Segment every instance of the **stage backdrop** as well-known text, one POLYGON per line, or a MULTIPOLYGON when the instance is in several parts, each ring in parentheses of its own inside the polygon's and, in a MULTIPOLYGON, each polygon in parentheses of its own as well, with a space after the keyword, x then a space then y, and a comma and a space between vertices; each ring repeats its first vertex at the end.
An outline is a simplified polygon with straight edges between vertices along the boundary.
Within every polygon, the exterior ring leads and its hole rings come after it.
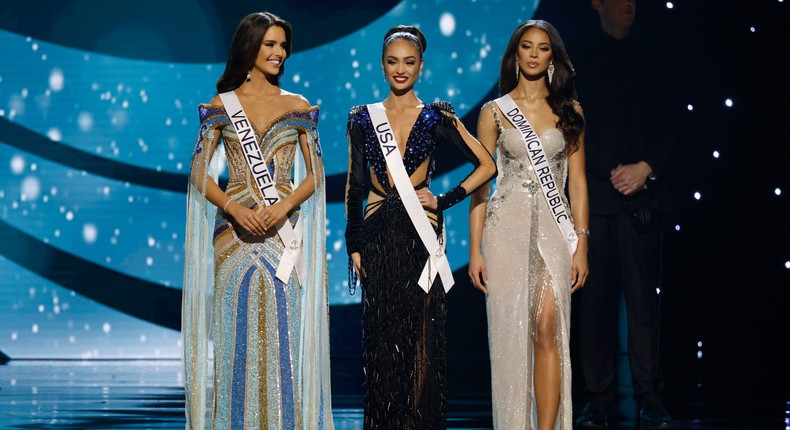
MULTIPOLYGON (((348 144, 344 133, 350 107, 384 99, 389 91, 380 66, 383 33, 394 24, 417 24, 428 39, 424 72, 416 90, 423 101, 447 100, 467 126, 474 127, 481 104, 494 97, 501 53, 516 26, 533 15, 539 1, 380 1, 360 6, 351 1, 255 2, 161 2, 150 0, 122 4, 85 0, 66 2, 6 2, 0 8, 0 222, 0 350, 15 358, 50 358, 180 357, 180 289, 182 284, 186 179, 199 123, 197 105, 212 99, 236 23, 248 13, 266 8, 293 23, 293 54, 287 61, 282 87, 301 94, 321 109, 319 129, 328 179, 327 242, 331 305, 358 304, 361 294, 348 295, 343 196, 347 167, 348 144)), ((458 205, 447 213, 448 254, 455 270, 468 262, 467 204, 458 205)), ((431 189, 438 194, 465 178, 472 166, 455 154, 442 154, 431 189)))

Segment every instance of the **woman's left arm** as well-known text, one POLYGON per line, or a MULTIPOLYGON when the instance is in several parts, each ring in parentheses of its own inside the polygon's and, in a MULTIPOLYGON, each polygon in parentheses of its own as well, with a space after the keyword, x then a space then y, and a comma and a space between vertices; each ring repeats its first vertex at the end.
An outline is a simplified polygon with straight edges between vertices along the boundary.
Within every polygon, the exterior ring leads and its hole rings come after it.
MULTIPOLYGON (((589 203, 586 176, 584 138, 584 132, 579 137, 577 149, 568 155, 568 191, 574 227, 577 232, 578 242, 576 251, 572 258, 571 277, 572 293, 584 286, 589 272, 588 262, 589 220, 589 203)), ((581 105, 576 104, 576 110, 582 115, 581 105)))
MULTIPOLYGON (((461 151, 468 160, 476 167, 460 184, 434 199, 436 206, 430 205, 430 198, 427 205, 423 202, 426 207, 443 211, 463 200, 467 196, 497 176, 497 169, 493 157, 485 147, 474 137, 468 132, 463 124, 451 111, 447 112, 443 110, 442 114, 446 116, 445 121, 437 125, 437 137, 448 141, 461 151)), ((426 190, 419 190, 425 193, 430 193, 426 190)), ((423 195, 420 200, 423 201, 423 195)))
MULTIPOLYGON (((298 137, 300 147, 305 164, 306 176, 291 194, 283 198, 274 205, 267 206, 262 210, 262 215, 265 220, 265 225, 267 229, 271 226, 277 225, 288 217, 288 214, 296 207, 300 205, 310 197, 315 192, 314 173, 314 169, 312 163, 311 150, 307 140, 307 133, 300 129, 298 137)), ((309 103, 306 102, 309 109, 309 103)), ((316 167, 321 168, 321 166, 316 167)))

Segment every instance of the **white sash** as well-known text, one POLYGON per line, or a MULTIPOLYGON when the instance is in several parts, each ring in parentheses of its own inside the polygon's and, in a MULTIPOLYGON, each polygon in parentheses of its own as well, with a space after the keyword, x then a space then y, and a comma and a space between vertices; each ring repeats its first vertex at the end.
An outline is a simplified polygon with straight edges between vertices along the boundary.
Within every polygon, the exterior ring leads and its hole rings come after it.
MULTIPOLYGON (((266 206, 272 205, 280 201, 275 185, 274 178, 270 173, 262 154, 252 126, 237 97, 233 90, 219 95, 235 129, 244 152, 247 163, 254 180, 263 198, 263 202, 259 202, 266 206)), ((306 267, 301 251, 302 241, 301 237, 302 227, 300 218, 297 222, 295 230, 287 219, 281 225, 278 229, 278 233, 284 245, 284 251, 277 269, 276 277, 286 284, 295 265, 299 285, 303 284, 306 274, 306 267)))
MULTIPOLYGON (((453 275, 442 243, 438 241, 436 234, 421 204, 407 173, 383 104, 381 102, 367 105, 375 132, 389 171, 406 210, 422 241, 429 255, 419 279, 419 284, 428 294, 438 272, 446 293, 454 284, 453 275)), ((444 228, 441 232, 444 236, 444 228)))
POLYGON ((572 256, 574 255, 578 244, 578 239, 562 199, 560 194, 565 191, 558 188, 553 175, 548 158, 545 154, 542 144, 537 134, 529 123, 526 117, 520 110, 512 98, 507 94, 495 101, 512 125, 519 131, 526 146, 530 161, 541 185, 542 193, 550 209, 554 219, 560 231, 566 239, 572 256))

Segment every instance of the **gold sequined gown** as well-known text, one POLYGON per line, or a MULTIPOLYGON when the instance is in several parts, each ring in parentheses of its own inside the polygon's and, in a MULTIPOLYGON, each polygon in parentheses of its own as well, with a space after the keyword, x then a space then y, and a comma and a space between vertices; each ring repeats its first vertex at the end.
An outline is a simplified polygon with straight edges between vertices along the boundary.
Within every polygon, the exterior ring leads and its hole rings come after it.
MULTIPOLYGON (((555 336, 559 351, 561 374, 561 397, 555 428, 571 430, 572 426, 571 380, 569 344, 571 284, 571 258, 567 243, 553 219, 527 155, 526 147, 519 132, 512 128, 504 128, 497 111, 493 109, 500 133, 495 146, 499 174, 494 191, 489 200, 481 244, 488 277, 487 315, 492 379, 493 427, 503 430, 531 429, 536 427, 536 411, 533 386, 535 342, 538 336, 555 336), (541 313, 551 306, 555 307, 556 331, 552 333, 539 333, 536 325, 541 313)), ((563 134, 558 128, 546 130, 540 137, 559 187, 564 188, 567 176, 567 159, 563 134)), ((567 199, 563 196, 566 211, 570 213, 567 199)), ((483 109, 494 108, 489 101, 483 109)))

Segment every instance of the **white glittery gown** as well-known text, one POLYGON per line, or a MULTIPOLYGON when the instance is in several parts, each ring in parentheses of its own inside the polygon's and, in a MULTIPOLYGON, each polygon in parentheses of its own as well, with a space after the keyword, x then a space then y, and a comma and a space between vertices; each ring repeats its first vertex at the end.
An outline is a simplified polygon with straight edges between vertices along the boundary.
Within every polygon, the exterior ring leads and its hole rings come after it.
MULTIPOLYGON (((552 217, 527 155, 526 148, 518 131, 512 128, 503 128, 498 113, 493 109, 500 132, 496 145, 498 176, 494 192, 489 200, 482 238, 482 251, 488 274, 487 314, 492 380, 493 421, 496 429, 511 430, 536 428, 537 416, 533 392, 534 344, 535 336, 554 335, 559 349, 561 376, 561 396, 555 429, 572 429, 571 377, 569 345, 571 290, 571 258, 567 243, 552 217), (535 323, 548 306, 555 306, 556 333, 538 333, 535 323)), ((559 187, 564 188, 567 176, 567 158, 563 133, 554 127, 544 132, 540 137, 559 187)), ((563 194, 563 201, 569 214, 571 209, 563 194)), ((489 101, 483 109, 494 108, 489 101)))

